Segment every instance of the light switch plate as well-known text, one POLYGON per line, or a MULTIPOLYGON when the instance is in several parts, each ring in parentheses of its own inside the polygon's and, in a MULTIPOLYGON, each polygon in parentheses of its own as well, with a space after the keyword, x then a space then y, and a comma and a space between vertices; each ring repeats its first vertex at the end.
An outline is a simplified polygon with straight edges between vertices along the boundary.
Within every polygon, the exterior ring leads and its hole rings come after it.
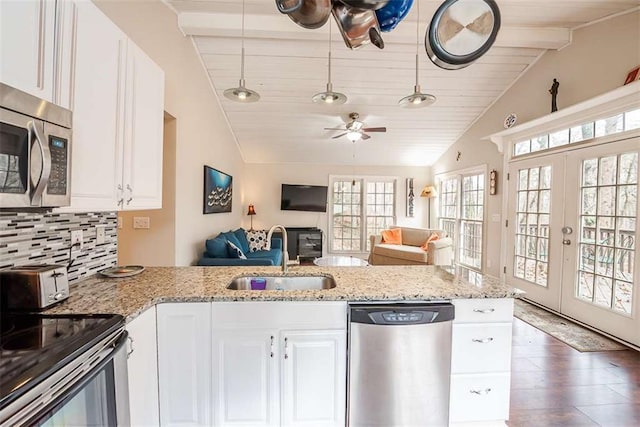
POLYGON ((106 227, 104 226, 96 226, 96 244, 104 244, 106 239, 106 227))
POLYGON ((80 245, 73 248, 78 249, 82 249, 83 247, 83 232, 82 228, 77 230, 72 230, 71 233, 71 245, 75 245, 79 244, 80 245))

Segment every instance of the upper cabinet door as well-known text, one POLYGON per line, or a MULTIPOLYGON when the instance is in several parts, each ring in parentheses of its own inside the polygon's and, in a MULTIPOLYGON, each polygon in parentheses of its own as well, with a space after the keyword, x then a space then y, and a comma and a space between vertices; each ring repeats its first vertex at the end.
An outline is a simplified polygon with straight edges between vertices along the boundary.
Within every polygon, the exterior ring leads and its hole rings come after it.
POLYGON ((316 331, 283 331, 281 335, 282 397, 282 426, 294 426, 305 425, 338 427, 345 425, 346 391, 346 330, 318 330, 316 331))
POLYGON ((0 50, 2 57, 0 64, 0 81, 6 84, 53 103, 53 81, 55 22, 56 4, 55 0, 24 0, 22 1, 0 1, 0 50))
POLYGON ((73 101, 74 113, 73 121, 72 172, 71 190, 72 194, 71 210, 115 210, 119 208, 118 201, 123 198, 117 186, 121 185, 122 171, 121 160, 122 150, 124 110, 123 88, 126 69, 126 56, 127 40, 125 34, 114 24, 92 3, 83 1, 77 3, 77 23, 75 81, 73 101))
POLYGON ((162 208, 162 175, 164 92, 164 72, 136 45, 130 40, 128 46, 126 91, 124 161, 123 175, 124 197, 124 210, 130 210, 162 208))

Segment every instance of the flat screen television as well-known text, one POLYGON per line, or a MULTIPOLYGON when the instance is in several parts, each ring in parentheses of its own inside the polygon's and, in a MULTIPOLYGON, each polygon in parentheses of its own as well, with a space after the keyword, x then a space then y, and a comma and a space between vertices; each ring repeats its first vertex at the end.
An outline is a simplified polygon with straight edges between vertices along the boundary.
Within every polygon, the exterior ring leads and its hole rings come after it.
POLYGON ((281 199, 281 210, 309 211, 316 212, 326 212, 328 186, 298 185, 282 184, 281 199))

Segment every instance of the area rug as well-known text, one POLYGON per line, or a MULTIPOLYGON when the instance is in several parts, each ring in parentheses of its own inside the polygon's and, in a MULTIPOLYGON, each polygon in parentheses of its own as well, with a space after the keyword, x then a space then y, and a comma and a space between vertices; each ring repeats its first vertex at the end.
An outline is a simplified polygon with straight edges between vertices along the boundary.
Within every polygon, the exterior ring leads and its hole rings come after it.
POLYGON ((520 299, 515 299, 514 316, 569 345, 577 350, 581 352, 590 352, 620 350, 627 350, 627 347, 600 334, 570 321, 520 299))

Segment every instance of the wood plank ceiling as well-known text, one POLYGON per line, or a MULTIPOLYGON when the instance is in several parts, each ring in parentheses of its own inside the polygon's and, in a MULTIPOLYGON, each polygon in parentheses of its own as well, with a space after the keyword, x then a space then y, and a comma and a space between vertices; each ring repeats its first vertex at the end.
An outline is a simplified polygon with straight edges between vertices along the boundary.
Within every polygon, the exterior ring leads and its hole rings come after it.
POLYGON ((435 95, 438 99, 433 105, 420 109, 405 109, 398 106, 398 100, 412 93, 415 80, 416 29, 417 9, 415 3, 408 15, 392 32, 382 33, 386 47, 382 51, 370 44, 356 50, 349 50, 344 43, 332 18, 319 30, 302 29, 286 16, 279 13, 273 0, 245 0, 245 70, 246 86, 262 95, 260 101, 252 104, 235 103, 222 96, 225 89, 237 86, 240 77, 241 25, 242 2, 238 0, 164 0, 178 13, 178 22, 185 35, 193 37, 244 158, 247 163, 301 163, 416 166, 432 164, 536 59, 548 49, 558 49, 570 43, 571 29, 639 6, 640 0, 497 0, 502 16, 502 27, 496 42, 487 54, 469 67, 455 71, 442 70, 431 63, 424 49, 424 34, 432 16, 442 1, 420 0, 419 81, 423 92, 435 95), (345 138, 330 139, 338 133, 323 128, 344 126, 350 112, 358 112, 361 120, 369 127, 387 126, 387 133, 373 133, 370 140, 352 143, 345 138), (326 89, 329 42, 329 22, 332 27, 332 78, 334 91, 345 93, 349 99, 345 105, 316 105, 311 100, 312 96, 326 89))

